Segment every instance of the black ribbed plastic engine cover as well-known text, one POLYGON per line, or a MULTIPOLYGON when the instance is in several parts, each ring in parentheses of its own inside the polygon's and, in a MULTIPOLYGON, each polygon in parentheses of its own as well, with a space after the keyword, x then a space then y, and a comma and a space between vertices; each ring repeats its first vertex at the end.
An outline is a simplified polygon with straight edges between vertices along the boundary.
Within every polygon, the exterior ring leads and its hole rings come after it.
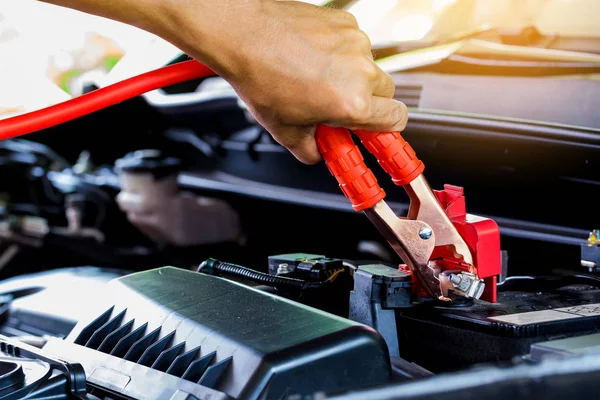
POLYGON ((177 393, 189 394, 197 398, 282 399, 288 394, 311 394, 317 391, 345 390, 384 383, 390 379, 390 367, 387 347, 378 333, 366 326, 221 278, 169 267, 119 277, 107 285, 105 293, 108 306, 88 320, 80 322, 65 341, 51 340, 44 349, 63 358, 81 363, 85 369, 89 384, 138 399, 172 398, 177 393))

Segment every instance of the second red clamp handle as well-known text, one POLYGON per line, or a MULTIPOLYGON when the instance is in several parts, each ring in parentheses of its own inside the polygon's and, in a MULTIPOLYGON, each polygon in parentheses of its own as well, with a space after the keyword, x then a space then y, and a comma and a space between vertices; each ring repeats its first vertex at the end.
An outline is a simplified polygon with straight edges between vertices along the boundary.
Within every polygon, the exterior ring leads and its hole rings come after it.
MULTIPOLYGON (((385 198, 385 193, 378 183, 371 170, 365 165, 364 160, 360 151, 353 141, 350 133, 347 129, 318 125, 315 136, 318 148, 330 172, 337 180, 342 191, 351 202, 354 210, 361 211, 373 207, 376 203, 385 198)), ((369 152, 375 156, 383 169, 391 176, 394 183, 401 186, 408 184, 423 172, 424 164, 419 160, 411 146, 404 140, 398 132, 382 132, 356 131, 357 135, 369 152)))

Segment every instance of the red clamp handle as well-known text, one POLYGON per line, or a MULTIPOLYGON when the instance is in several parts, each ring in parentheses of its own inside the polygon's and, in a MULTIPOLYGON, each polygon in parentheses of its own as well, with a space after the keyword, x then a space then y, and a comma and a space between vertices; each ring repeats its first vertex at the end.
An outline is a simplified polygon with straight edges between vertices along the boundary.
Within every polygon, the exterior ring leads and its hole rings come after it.
MULTIPOLYGON (((365 165, 363 157, 360 151, 353 141, 349 131, 343 128, 334 128, 320 124, 316 130, 316 140, 318 148, 331 174, 336 178, 342 191, 352 204, 355 211, 362 211, 372 207, 386 196, 385 192, 379 185, 371 170, 365 165)), ((397 132, 390 132, 380 133, 364 131, 356 132, 369 152, 375 156, 382 167, 392 178, 397 185, 406 185, 423 172, 424 166, 410 146, 397 132)))
POLYGON ((424 172, 424 165, 410 145, 403 139, 399 132, 374 132, 359 130, 355 132, 369 152, 374 155, 383 169, 391 176, 394 183, 399 186, 407 185, 424 172))
POLYGON ((315 136, 318 148, 330 172, 337 180, 342 191, 352 204, 355 211, 362 211, 371 207, 384 198, 386 194, 379 185, 371 170, 365 165, 363 157, 360 151, 353 141, 349 131, 342 128, 334 128, 323 125, 318 125, 315 136))

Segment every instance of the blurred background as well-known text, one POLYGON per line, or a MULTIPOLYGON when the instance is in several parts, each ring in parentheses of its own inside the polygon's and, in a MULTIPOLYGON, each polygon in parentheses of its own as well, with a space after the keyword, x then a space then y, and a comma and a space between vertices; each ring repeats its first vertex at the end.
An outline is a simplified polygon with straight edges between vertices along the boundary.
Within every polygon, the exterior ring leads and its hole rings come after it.
MULTIPOLYGON (((104 82, 113 81, 161 66, 180 54, 177 49, 153 35, 130 26, 68 9, 32 0, 5 0, 0 10, 0 119, 59 102, 81 94, 86 81, 104 82)), ((313 4, 325 5, 329 3, 347 10, 355 15, 362 29, 368 33, 375 46, 415 42, 446 42, 496 27, 519 29, 526 27, 535 27, 540 35, 559 35, 573 37, 600 37, 600 26, 597 19, 600 9, 600 2, 596 0, 379 0, 327 1, 311 0, 313 4)))

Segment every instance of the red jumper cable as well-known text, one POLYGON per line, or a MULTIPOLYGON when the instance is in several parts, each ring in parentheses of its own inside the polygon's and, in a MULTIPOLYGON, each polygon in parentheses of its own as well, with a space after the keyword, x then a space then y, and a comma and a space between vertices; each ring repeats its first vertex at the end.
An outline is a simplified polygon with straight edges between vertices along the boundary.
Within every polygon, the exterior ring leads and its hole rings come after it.
POLYGON ((209 68, 195 61, 191 60, 171 65, 133 77, 64 102, 42 109, 20 115, 0 121, 0 140, 6 140, 55 126, 83 116, 142 94, 146 92, 193 79, 216 75, 209 68))

